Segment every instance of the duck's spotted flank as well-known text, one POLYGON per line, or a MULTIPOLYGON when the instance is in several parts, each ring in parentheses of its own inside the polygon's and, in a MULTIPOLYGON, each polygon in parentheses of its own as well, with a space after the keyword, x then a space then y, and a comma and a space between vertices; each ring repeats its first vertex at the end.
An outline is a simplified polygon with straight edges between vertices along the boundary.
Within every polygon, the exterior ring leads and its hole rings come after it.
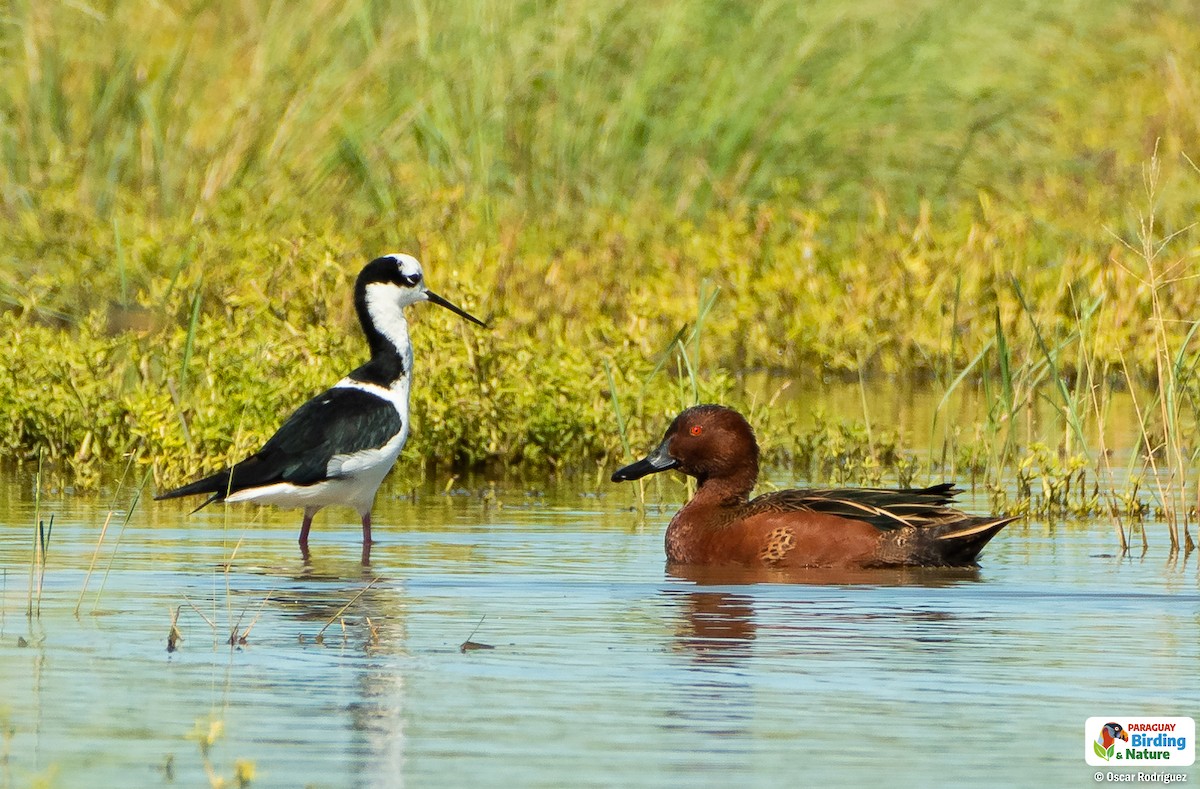
POLYGON ((922 489, 791 489, 749 498, 759 473, 759 449, 750 425, 738 412, 724 406, 706 405, 686 409, 672 423, 658 447, 645 458, 613 473, 613 482, 632 480, 673 468, 698 479, 697 493, 671 520, 665 539, 668 561, 683 565, 733 564, 782 568, 823 567, 973 566, 982 547, 1015 517, 969 515, 950 506, 957 491, 949 482, 922 489))

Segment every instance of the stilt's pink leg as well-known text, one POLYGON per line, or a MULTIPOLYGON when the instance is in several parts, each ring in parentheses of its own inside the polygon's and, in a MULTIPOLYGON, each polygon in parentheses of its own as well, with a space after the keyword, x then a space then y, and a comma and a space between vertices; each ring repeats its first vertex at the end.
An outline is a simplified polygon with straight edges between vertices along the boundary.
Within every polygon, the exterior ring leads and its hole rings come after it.
POLYGON ((316 510, 305 509, 302 525, 299 537, 299 544, 303 558, 307 560, 309 558, 308 537, 314 515, 316 510))
POLYGON ((363 533, 362 554, 362 564, 369 564, 372 540, 371 533, 371 518, 369 512, 362 516, 362 529, 363 533))

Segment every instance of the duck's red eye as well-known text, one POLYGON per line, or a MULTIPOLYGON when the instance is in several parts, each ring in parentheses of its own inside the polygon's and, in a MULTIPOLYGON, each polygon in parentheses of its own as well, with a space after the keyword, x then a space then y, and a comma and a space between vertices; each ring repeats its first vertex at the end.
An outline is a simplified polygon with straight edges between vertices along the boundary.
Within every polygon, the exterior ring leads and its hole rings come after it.
POLYGON ((696 436, 700 435, 703 431, 703 427, 699 425, 693 425, 690 429, 691 435, 696 436))

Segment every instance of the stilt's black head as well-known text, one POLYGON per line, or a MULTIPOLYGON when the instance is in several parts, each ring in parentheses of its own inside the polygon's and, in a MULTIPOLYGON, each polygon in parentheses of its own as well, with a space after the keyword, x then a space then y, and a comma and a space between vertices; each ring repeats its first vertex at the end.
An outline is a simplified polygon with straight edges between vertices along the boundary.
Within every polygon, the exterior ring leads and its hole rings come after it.
POLYGON ((429 290, 425 284, 421 264, 408 254, 391 254, 374 259, 363 268, 356 282, 355 303, 358 316, 371 350, 371 360, 349 374, 352 379, 388 387, 408 373, 407 367, 412 353, 404 311, 405 307, 423 301, 435 303, 475 323, 485 326, 483 322, 429 290))
POLYGON ((360 317, 369 316, 374 324, 381 320, 381 311, 372 307, 380 301, 390 301, 402 308, 421 301, 428 301, 448 309, 462 317, 482 326, 487 326, 483 322, 430 290, 426 287, 421 265, 413 256, 405 254, 390 254, 374 259, 364 267, 356 283, 356 305, 359 309, 360 317))

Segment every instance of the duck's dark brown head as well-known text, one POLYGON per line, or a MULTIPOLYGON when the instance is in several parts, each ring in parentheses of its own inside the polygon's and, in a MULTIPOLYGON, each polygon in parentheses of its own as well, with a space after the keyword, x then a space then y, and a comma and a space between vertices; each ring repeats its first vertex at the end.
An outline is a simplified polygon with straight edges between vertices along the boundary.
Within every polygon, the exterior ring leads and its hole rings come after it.
POLYGON ((701 405, 687 409, 675 418, 658 447, 645 458, 616 471, 611 477, 614 482, 636 480, 649 474, 675 468, 698 479, 701 485, 710 480, 721 480, 747 492, 752 488, 757 477, 759 450, 751 427, 739 413, 727 407, 716 405, 701 405))

